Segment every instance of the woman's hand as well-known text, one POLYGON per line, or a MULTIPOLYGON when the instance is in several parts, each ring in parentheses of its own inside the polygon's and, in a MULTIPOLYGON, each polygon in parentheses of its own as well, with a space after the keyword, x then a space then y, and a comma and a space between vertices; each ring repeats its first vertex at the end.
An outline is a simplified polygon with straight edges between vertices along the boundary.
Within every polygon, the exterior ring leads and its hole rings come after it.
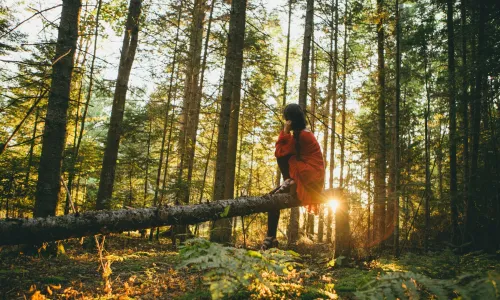
POLYGON ((291 120, 287 120, 284 126, 284 129, 283 129, 285 133, 289 134, 291 130, 291 126, 292 124, 291 120))

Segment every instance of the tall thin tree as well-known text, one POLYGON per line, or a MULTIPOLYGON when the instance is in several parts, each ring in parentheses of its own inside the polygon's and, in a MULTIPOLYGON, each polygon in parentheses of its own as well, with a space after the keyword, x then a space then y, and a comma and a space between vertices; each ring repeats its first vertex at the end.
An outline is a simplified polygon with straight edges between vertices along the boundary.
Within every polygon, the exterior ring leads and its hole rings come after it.
POLYGON ((385 98, 385 69, 384 46, 385 42, 384 25, 384 4, 383 0, 377 0, 377 12, 378 16, 377 29, 377 51, 378 55, 377 78, 377 126, 376 149, 374 180, 374 230, 376 242, 383 242, 385 235, 386 180, 386 128, 385 111, 386 107, 385 98))
POLYGON ((99 187, 97 195, 96 209, 110 209, 118 154, 120 140, 127 92, 130 74, 135 57, 138 41, 139 26, 141 13, 142 0, 131 0, 130 3, 125 28, 117 79, 116 83, 111 115, 100 177, 99 187))

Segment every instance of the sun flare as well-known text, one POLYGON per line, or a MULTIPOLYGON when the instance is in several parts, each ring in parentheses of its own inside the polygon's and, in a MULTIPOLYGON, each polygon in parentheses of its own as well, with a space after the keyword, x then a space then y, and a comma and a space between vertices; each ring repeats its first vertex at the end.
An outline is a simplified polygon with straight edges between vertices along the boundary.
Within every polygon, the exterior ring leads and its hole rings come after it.
POLYGON ((334 199, 332 199, 328 201, 328 206, 333 210, 331 211, 335 212, 337 208, 339 205, 339 204, 338 200, 334 199))

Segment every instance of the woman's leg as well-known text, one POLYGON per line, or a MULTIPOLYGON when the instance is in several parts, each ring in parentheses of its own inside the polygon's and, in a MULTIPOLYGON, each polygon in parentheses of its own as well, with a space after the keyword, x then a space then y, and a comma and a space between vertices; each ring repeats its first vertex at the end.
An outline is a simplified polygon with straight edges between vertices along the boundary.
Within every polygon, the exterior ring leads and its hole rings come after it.
POLYGON ((283 157, 277 158, 277 162, 280 169, 282 175, 285 180, 290 178, 289 169, 289 160, 292 155, 288 155, 283 157))
MULTIPOLYGON (((276 238, 277 234, 277 229, 279 221, 280 214, 280 210, 278 209, 274 210, 268 211, 268 229, 267 236, 270 237, 276 238)), ((292 155, 288 155, 288 156, 277 158, 278 165, 282 174, 282 175, 285 180, 289 178, 290 178, 289 171, 289 166, 288 162, 291 156, 292 155)))

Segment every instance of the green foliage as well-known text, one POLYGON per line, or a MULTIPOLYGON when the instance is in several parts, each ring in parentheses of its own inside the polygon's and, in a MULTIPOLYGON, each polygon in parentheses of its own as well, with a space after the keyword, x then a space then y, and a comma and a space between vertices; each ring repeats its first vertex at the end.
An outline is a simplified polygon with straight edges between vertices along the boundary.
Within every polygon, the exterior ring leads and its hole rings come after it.
POLYGON ((204 278, 213 299, 220 299, 226 296, 244 296, 250 298, 269 297, 281 294, 289 295, 293 290, 302 289, 301 285, 294 282, 302 275, 307 275, 308 270, 297 271, 296 267, 301 266, 296 260, 300 257, 296 252, 273 249, 263 252, 227 247, 201 239, 191 239, 179 250, 182 261, 178 268, 189 267, 204 272, 204 278))
POLYGON ((498 287, 500 280, 500 274, 496 272, 489 272, 486 276, 482 276, 469 274, 463 275, 455 279, 433 279, 422 274, 411 272, 392 272, 383 275, 367 284, 362 290, 355 293, 356 297, 360 299, 380 299, 382 294, 385 299, 436 299, 499 299, 500 295, 500 291, 498 287))

